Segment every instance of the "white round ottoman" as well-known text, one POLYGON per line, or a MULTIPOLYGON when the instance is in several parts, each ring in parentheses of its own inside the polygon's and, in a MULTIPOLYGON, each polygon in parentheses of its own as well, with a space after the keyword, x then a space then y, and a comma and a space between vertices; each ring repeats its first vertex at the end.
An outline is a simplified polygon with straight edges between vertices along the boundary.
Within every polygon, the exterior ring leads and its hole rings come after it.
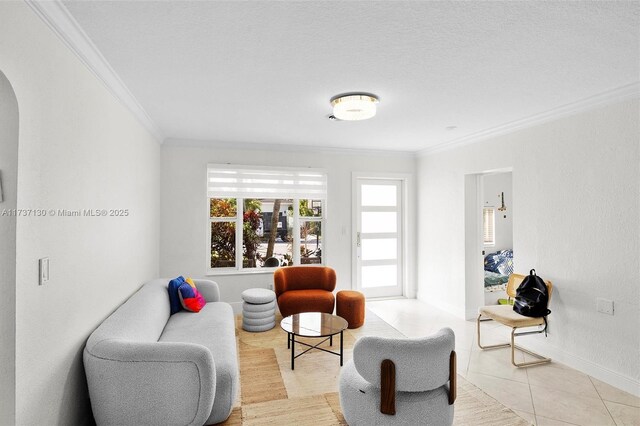
POLYGON ((247 331, 254 332, 260 332, 269 330, 275 327, 276 296, 274 291, 262 288, 254 288, 243 291, 241 296, 243 300, 243 319, 242 328, 247 331))

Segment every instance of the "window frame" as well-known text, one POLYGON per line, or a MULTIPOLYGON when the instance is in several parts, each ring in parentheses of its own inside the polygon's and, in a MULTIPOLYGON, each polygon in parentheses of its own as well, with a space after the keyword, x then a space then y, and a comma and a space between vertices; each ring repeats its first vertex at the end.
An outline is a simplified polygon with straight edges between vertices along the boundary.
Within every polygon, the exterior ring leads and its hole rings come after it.
MULTIPOLYGON (((322 253, 325 251, 325 234, 324 236, 325 225, 326 199, 321 199, 320 216, 300 216, 299 208, 300 208, 300 198, 297 202, 293 201, 295 205, 294 210, 294 227, 297 219, 297 232, 296 232, 298 239, 298 247, 300 248, 302 244, 300 233, 302 224, 312 222, 319 222, 322 238, 322 253), (298 210, 296 216, 296 209, 298 210)), ((300 250, 299 248, 296 252, 298 256, 298 263, 296 263, 294 256, 294 266, 303 266, 308 264, 302 264, 300 250)), ((321 254, 321 260, 319 265, 325 265, 324 255, 321 254)), ((313 200, 311 200, 311 209, 313 210, 313 200)))
MULTIPOLYGON (((267 198, 269 197, 255 197, 237 196, 211 197, 207 189, 205 198, 207 205, 206 210, 207 214, 206 253, 207 259, 206 276, 254 274, 272 273, 279 267, 243 267, 243 231, 244 199, 267 198), (235 267, 229 267, 211 268, 211 227, 213 222, 235 222, 235 267), (210 203, 212 198, 236 198, 236 217, 210 217, 210 203)), ((301 264, 300 248, 302 240, 300 234, 300 226, 306 222, 320 222, 322 241, 321 263, 313 265, 325 265, 326 239, 327 197, 325 192, 325 197, 303 198, 296 198, 289 196, 272 196, 268 199, 283 199, 292 200, 293 209, 292 242, 292 257, 294 266, 308 266, 301 264), (320 216, 300 217, 300 200, 321 200, 321 207, 320 216)), ((307 170, 324 174, 326 180, 326 171, 317 169, 307 169, 295 168, 250 166, 256 169, 291 171, 301 172, 307 170)), ((206 166, 208 175, 210 168, 218 166, 210 164, 206 166)), ((249 166, 237 166, 238 170, 249 166)), ((229 165, 224 165, 226 169, 230 169, 229 165)))

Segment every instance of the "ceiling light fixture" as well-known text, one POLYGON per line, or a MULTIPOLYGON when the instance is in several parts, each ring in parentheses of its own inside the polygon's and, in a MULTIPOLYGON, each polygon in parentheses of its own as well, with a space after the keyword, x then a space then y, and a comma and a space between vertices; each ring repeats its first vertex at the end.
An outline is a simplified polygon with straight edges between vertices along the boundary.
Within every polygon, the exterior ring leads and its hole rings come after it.
POLYGON ((376 105, 379 101, 377 96, 367 93, 347 93, 332 97, 330 101, 333 108, 333 114, 337 119, 349 121, 363 120, 371 118, 376 115, 376 105))

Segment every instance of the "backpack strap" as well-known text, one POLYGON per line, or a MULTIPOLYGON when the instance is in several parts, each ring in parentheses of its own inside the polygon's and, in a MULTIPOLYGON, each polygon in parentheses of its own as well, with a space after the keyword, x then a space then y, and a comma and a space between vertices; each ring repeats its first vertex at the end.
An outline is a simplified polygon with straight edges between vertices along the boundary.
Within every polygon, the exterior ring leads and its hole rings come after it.
POLYGON ((552 312, 548 309, 547 308, 547 312, 543 317, 543 318, 545 325, 544 329, 545 335, 546 338, 547 336, 547 327, 548 329, 547 316, 552 312))

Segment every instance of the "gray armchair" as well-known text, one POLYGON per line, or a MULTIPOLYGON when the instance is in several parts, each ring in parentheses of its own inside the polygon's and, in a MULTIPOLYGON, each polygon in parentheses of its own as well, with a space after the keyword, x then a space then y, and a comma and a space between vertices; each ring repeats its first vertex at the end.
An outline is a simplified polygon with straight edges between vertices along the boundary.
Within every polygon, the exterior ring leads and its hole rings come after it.
POLYGON ((345 419, 349 425, 390 425, 397 424, 452 425, 454 410, 453 406, 456 396, 456 372, 455 337, 451 328, 444 328, 433 335, 417 339, 397 339, 377 337, 363 337, 357 341, 353 351, 353 359, 344 366, 340 378, 340 401, 345 419))

